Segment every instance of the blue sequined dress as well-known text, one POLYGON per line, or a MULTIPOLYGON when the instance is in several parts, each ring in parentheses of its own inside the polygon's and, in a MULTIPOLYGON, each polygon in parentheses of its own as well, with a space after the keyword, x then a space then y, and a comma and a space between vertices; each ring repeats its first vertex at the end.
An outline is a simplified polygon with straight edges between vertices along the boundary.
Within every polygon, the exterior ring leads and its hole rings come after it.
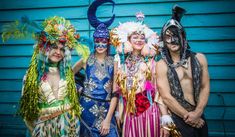
MULTIPOLYGON (((113 73, 113 57, 109 56, 106 57, 104 63, 99 63, 96 59, 94 55, 95 54, 91 54, 87 61, 86 68, 86 77, 84 83, 84 89, 81 94, 80 99, 80 103, 82 107, 81 122, 80 136, 85 137, 99 137, 100 133, 101 123, 105 118, 109 109, 111 97, 112 89, 113 73)), ((118 136, 117 128, 115 119, 112 117, 109 134, 105 137, 114 137, 118 136)))

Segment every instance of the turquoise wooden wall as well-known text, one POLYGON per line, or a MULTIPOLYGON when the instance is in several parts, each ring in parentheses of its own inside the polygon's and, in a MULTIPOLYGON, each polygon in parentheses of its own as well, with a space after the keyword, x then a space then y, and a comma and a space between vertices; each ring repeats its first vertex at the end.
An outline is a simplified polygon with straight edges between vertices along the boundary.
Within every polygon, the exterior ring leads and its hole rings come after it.
MULTIPOLYGON (((185 0, 114 0, 116 3, 115 11, 116 19, 111 27, 116 26, 120 22, 129 21, 135 19, 134 14, 141 10, 146 16, 145 22, 153 29, 159 32, 164 23, 171 17, 171 8, 175 3, 187 9, 187 13, 182 22, 186 29, 189 43, 194 51, 201 52, 205 54, 208 60, 209 66, 209 71, 211 79, 211 92, 208 104, 205 113, 209 126, 209 132, 210 136, 235 136, 235 48, 235 0, 229 0, 225 1, 219 0, 205 0, 201 1, 185 0)), ((33 49, 32 47, 33 39, 23 40, 11 40, 4 44, 0 38, 0 136, 25 136, 26 128, 21 119, 15 115, 21 93, 21 84, 22 78, 28 66, 33 49)), ((91 37, 93 29, 89 26, 86 14, 88 7, 92 0, 4 0, 0 0, 0 27, 4 23, 20 19, 21 16, 26 15, 31 19, 40 22, 47 17, 56 15, 64 17, 71 20, 82 36, 91 37)), ((102 5, 96 14, 103 20, 107 19, 111 14, 112 9, 110 5, 102 5)), ((73 56, 73 63, 77 58, 73 56)))

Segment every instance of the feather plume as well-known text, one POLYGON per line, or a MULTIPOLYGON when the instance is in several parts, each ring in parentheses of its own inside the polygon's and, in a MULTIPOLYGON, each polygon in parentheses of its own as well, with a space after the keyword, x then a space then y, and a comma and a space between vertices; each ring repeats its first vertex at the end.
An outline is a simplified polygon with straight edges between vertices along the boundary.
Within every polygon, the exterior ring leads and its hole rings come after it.
POLYGON ((80 38, 79 40, 79 44, 75 46, 75 50, 77 51, 78 55, 82 56, 80 57, 83 58, 83 62, 87 62, 86 61, 88 58, 90 54, 90 49, 89 48, 92 44, 92 43, 89 39, 85 38, 80 38))
POLYGON ((43 31, 42 26, 40 26, 34 21, 29 20, 29 18, 25 16, 20 19, 22 20, 17 20, 13 22, 7 23, 2 26, 2 32, 3 30, 2 37, 3 42, 5 42, 9 39, 11 38, 18 39, 30 38, 35 37, 35 32, 43 31))

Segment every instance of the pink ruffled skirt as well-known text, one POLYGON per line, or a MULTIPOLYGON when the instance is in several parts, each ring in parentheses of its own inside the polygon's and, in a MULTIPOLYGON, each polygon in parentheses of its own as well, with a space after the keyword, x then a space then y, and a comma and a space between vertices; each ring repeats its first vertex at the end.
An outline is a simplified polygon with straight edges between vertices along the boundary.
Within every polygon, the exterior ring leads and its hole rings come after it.
POLYGON ((126 114, 124 118, 123 133, 123 137, 159 137, 160 135, 160 115, 158 106, 155 103, 152 105, 145 111, 141 114, 137 116, 129 114, 126 114))

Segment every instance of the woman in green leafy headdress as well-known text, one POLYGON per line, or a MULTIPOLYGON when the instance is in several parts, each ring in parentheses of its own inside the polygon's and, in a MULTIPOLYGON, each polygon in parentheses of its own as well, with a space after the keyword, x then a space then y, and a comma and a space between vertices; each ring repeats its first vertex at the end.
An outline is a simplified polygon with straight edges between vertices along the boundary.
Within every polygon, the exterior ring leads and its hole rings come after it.
POLYGON ((20 101, 20 107, 19 112, 33 136, 79 136, 80 126, 79 115, 80 117, 80 108, 77 96, 73 72, 71 68, 71 50, 76 47, 81 55, 85 55, 89 52, 88 48, 78 43, 76 39, 80 36, 76 32, 75 28, 71 25, 69 21, 64 19, 64 18, 56 16, 46 19, 40 26, 24 17, 21 22, 17 22, 5 25, 3 29, 4 31, 3 36, 2 34, 3 39, 7 39, 12 36, 16 38, 26 37, 29 33, 33 35, 36 40, 34 51, 29 68, 25 76, 24 84, 20 101), (34 33, 36 29, 38 33, 34 33))

